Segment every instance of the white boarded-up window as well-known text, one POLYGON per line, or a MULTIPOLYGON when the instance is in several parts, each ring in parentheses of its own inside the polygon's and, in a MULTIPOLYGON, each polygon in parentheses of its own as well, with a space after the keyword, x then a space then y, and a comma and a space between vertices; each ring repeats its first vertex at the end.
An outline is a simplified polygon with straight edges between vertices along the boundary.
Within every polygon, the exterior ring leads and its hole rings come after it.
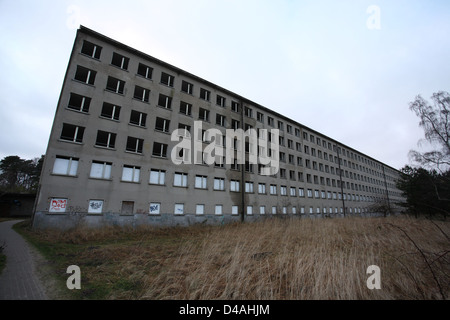
POLYGON ((106 179, 110 179, 111 175, 112 163, 103 162, 93 161, 91 168, 90 175, 91 178, 106 179))
POLYGON ((76 158, 57 156, 55 160, 53 169, 52 174, 63 175, 76 176, 77 172, 79 159, 77 158, 76 158))
POLYGON ((232 208, 232 215, 238 215, 238 212, 239 208, 238 210, 239 207, 235 205, 233 205, 232 208))
POLYGON ((63 213, 66 211, 67 203, 67 199, 63 198, 52 198, 50 202, 49 212, 54 213, 63 213))
POLYGON ((135 182, 139 182, 140 171, 140 167, 128 166, 124 166, 123 169, 122 177, 122 181, 135 182))
POLYGON ((150 203, 149 212, 151 214, 160 214, 160 212, 161 204, 159 203, 150 203))
POLYGON ((103 204, 103 200, 90 200, 89 203, 88 213, 93 213, 98 214, 102 213, 103 204))
POLYGON ((207 187, 207 176, 196 176, 195 179, 195 188, 206 189, 207 187))
POLYGON ((240 188, 240 182, 237 180, 231 180, 230 183, 230 191, 237 192, 239 192, 240 188))
POLYGON ((158 170, 152 169, 150 173, 150 176, 149 183, 152 184, 164 185, 165 183, 165 171, 163 170, 158 170))
POLYGON ((225 180, 222 178, 214 178, 214 190, 225 190, 225 180))
POLYGON ((174 213, 176 215, 180 215, 184 214, 184 204, 175 204, 174 213))
POLYGON ((223 213, 223 206, 221 205, 216 205, 215 208, 215 214, 218 215, 222 215, 223 213))
POLYGON ((196 214, 199 215, 203 215, 204 213, 205 205, 203 204, 197 204, 196 207, 196 214))
POLYGON ((174 186, 187 187, 187 174, 183 173, 175 173, 174 178, 174 186))

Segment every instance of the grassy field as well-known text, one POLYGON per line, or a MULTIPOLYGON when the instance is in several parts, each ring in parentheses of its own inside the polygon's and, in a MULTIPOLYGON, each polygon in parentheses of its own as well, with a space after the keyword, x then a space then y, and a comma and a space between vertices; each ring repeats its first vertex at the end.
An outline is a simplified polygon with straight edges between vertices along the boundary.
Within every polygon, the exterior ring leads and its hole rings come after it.
POLYGON ((200 226, 169 228, 150 228, 132 229, 106 228, 101 230, 79 229, 67 232, 53 231, 31 232, 25 222, 15 228, 35 245, 48 261, 46 266, 58 279, 54 298, 81 299, 275 299, 279 300, 296 299, 448 299, 450 295, 450 222, 420 220, 404 217, 386 218, 287 219, 270 219, 255 223, 234 224, 222 226, 200 226), (69 265, 78 265, 81 270, 81 290, 68 290, 64 284, 69 276, 65 271, 69 265), (380 267, 381 290, 369 290, 366 284, 368 278, 367 269, 371 264, 380 267))

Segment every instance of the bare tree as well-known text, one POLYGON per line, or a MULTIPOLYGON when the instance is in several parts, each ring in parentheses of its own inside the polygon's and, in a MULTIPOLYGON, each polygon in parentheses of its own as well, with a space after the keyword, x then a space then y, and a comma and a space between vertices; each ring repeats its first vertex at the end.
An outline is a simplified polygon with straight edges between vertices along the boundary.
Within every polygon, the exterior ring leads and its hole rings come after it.
POLYGON ((428 168, 437 170, 441 173, 449 169, 450 165, 450 96, 448 92, 440 91, 432 95, 433 105, 431 105, 419 95, 415 101, 410 103, 410 110, 414 111, 420 119, 419 125, 424 129, 425 137, 425 141, 429 143, 434 147, 436 146, 439 149, 427 152, 410 151, 411 158, 421 165, 428 168))

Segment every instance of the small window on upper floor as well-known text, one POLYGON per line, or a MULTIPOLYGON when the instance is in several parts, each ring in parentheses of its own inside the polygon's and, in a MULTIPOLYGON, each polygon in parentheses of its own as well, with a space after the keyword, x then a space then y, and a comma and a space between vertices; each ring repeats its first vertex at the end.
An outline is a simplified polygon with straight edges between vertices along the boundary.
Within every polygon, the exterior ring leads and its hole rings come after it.
POLYGON ((226 99, 225 97, 218 95, 217 94, 216 100, 216 104, 222 107, 225 107, 226 99))
POLYGON ((157 117, 156 119, 155 126, 155 130, 167 133, 169 133, 170 121, 170 120, 162 118, 157 117))
POLYGON ((188 82, 183 80, 182 83, 181 91, 192 95, 193 93, 193 84, 192 84, 188 82))
POLYGON ((127 141, 126 147, 126 151, 132 152, 135 153, 142 154, 143 150, 143 147, 144 141, 145 140, 134 137, 132 137, 128 136, 127 141))
POLYGON ((146 113, 138 112, 140 111, 131 110, 130 121, 129 123, 135 125, 142 127, 145 127, 146 125, 146 121, 147 115, 146 113))
POLYGON ((70 96, 68 106, 69 109, 80 111, 86 113, 89 111, 90 101, 91 103, 91 98, 79 95, 74 93, 70 93, 70 96))
POLYGON ((107 132, 99 130, 98 129, 96 141, 95 145, 101 147, 112 149, 114 149, 115 146, 116 134, 114 133, 107 132))
POLYGON ((111 64, 124 70, 128 70, 129 58, 114 52, 113 55, 112 59, 111 64))
POLYGON ((180 113, 185 114, 183 115, 191 116, 192 114, 192 104, 191 104, 181 101, 180 104, 180 113))
POLYGON ((59 175, 76 176, 77 174, 79 160, 78 158, 74 158, 62 156, 56 156, 52 172, 54 174, 59 175))
POLYGON ((161 83, 168 86, 173 87, 174 85, 174 77, 166 73, 162 72, 161 77, 161 83))
POLYGON ((210 101, 210 93, 211 95, 210 91, 209 91, 205 89, 201 88, 200 91, 200 98, 206 101, 210 101))
POLYGON ((226 117, 222 115, 218 114, 216 114, 216 123, 217 125, 225 127, 226 125, 226 117))
POLYGON ((284 125, 282 121, 278 121, 278 128, 280 131, 284 131, 284 125))
POLYGON ((141 63, 139 63, 138 70, 137 74, 143 77, 148 79, 152 79, 153 68, 150 67, 141 63))
POLYGON ((252 118, 253 116, 253 110, 251 108, 247 107, 245 107, 245 116, 250 117, 248 118, 252 118))
POLYGON ((171 109, 172 97, 166 96, 162 94, 159 94, 158 105, 158 106, 162 107, 166 109, 171 109))
POLYGON ((292 126, 291 125, 287 125, 286 127, 287 131, 287 133, 292 134, 292 126))
POLYGON ((124 92, 125 82, 116 78, 109 76, 107 81, 106 90, 120 94, 123 94, 124 92))
POLYGON ((88 41, 84 40, 83 43, 82 50, 81 48, 81 53, 96 59, 100 59, 101 51, 102 51, 102 47, 96 45, 88 41))
POLYGON ((70 124, 64 123, 63 123, 63 126, 62 131, 60 137, 61 140, 69 141, 78 143, 82 143, 85 129, 86 128, 78 126, 70 124))
POLYGON ((94 85, 96 75, 96 71, 80 66, 77 66, 77 69, 74 78, 76 80, 85 83, 85 84, 94 85))
POLYGON ((108 103, 104 102, 103 105, 101 113, 101 117, 103 117, 114 120, 119 120, 121 107, 108 103))
POLYGON ((167 144, 163 144, 158 142, 154 142, 153 147, 152 155, 157 157, 166 158, 167 156, 167 152, 168 146, 167 144))
POLYGON ((139 86, 135 86, 134 95, 133 97, 143 102, 149 102, 150 90, 139 86))
POLYGON ((234 101, 232 101, 231 104, 231 109, 233 112, 237 112, 238 114, 239 110, 239 103, 234 101))
POLYGON ((257 112, 257 121, 258 121, 262 123, 264 122, 264 116, 261 112, 257 112))
POLYGON ((201 108, 199 110, 199 119, 205 121, 209 121, 209 110, 208 110, 201 108))

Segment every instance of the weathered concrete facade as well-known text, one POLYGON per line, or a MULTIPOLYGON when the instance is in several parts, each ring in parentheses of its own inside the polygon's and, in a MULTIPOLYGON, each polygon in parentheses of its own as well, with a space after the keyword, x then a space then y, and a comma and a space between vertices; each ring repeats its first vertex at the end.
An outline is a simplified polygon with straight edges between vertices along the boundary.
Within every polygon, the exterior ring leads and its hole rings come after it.
MULTIPOLYGON (((374 203, 386 202, 393 209, 402 196, 394 184, 399 174, 396 170, 299 123, 196 76, 81 26, 77 33, 57 107, 44 164, 34 217, 34 226, 38 228, 56 227, 69 228, 82 223, 89 226, 154 224, 159 225, 186 225, 196 223, 223 223, 242 220, 253 220, 270 215, 315 216, 337 216, 347 214, 366 215, 374 212, 374 203), (171 131, 183 127, 193 136, 194 121, 200 120, 204 129, 215 128, 223 132, 227 129, 267 129, 279 129, 279 153, 280 169, 276 175, 266 176, 258 174, 258 165, 238 165, 174 164, 171 158, 172 148, 178 143, 171 141, 171 131)), ((209 143, 196 141, 205 147, 209 143)))

